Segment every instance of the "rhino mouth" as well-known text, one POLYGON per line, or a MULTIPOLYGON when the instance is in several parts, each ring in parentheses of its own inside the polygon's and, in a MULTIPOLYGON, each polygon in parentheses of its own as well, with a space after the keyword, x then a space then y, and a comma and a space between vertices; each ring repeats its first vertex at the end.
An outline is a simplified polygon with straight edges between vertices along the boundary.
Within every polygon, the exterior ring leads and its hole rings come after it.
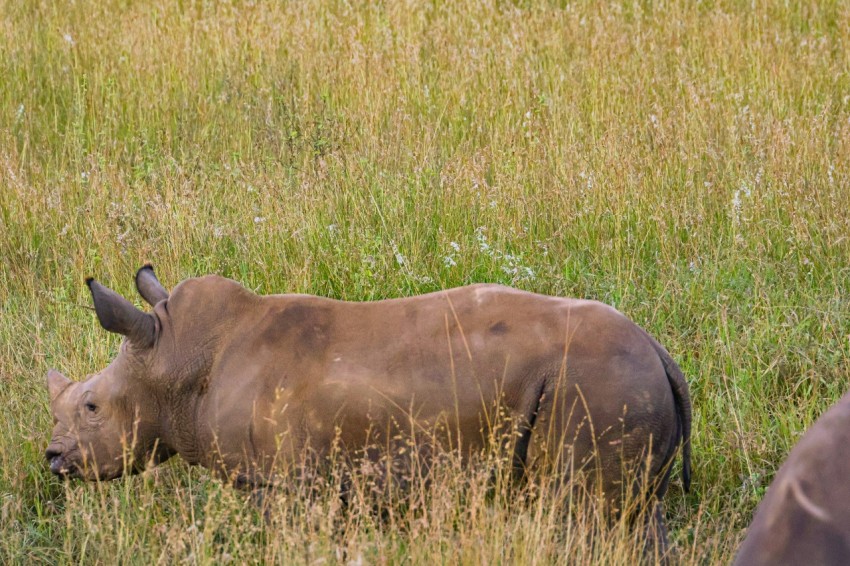
POLYGON ((120 477, 123 473, 119 466, 109 466, 103 469, 97 469, 82 463, 80 459, 81 455, 77 449, 70 452, 61 452, 58 450, 48 449, 46 455, 51 473, 62 479, 77 479, 95 481, 108 481, 120 477))
MULTIPOLYGON (((95 470, 90 468, 86 468, 87 474, 84 470, 78 463, 69 460, 62 456, 56 456, 49 460, 49 467, 51 472, 58 477, 62 479, 77 479, 91 481, 112 481, 126 474, 124 471, 116 467, 112 467, 102 470, 95 470)), ((134 468, 128 471, 126 475, 135 475, 141 471, 134 468)))
POLYGON ((69 461, 67 457, 62 455, 53 455, 48 457, 50 471, 57 476, 64 479, 78 478, 82 477, 81 471, 79 467, 76 463, 69 461))

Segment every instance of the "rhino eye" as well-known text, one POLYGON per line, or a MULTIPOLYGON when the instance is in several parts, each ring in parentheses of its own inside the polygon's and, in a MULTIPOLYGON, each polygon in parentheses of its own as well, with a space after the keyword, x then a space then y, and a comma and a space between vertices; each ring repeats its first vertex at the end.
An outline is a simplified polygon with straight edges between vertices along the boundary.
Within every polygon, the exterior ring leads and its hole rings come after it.
POLYGON ((92 413, 96 412, 97 411, 97 407, 98 406, 93 403, 89 402, 85 404, 85 406, 86 410, 92 413))

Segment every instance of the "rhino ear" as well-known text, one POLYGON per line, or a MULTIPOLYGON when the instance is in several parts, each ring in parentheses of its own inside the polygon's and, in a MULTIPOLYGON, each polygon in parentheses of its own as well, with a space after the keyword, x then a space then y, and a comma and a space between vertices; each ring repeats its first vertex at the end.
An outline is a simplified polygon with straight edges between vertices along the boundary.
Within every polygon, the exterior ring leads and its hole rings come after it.
POLYGON ((62 374, 54 369, 49 369, 47 375, 47 381, 50 399, 51 402, 55 400, 72 382, 62 374))
POLYGON ((160 301, 168 299, 169 293, 157 279, 152 265, 148 263, 138 270, 135 277, 135 281, 137 289, 142 298, 152 306, 154 306, 160 301))
POLYGON ((99 320, 104 329, 126 336, 134 345, 144 348, 152 346, 155 340, 156 324, 153 316, 138 309, 130 302, 113 291, 101 285, 92 278, 88 278, 86 282, 91 292, 96 312, 99 320))

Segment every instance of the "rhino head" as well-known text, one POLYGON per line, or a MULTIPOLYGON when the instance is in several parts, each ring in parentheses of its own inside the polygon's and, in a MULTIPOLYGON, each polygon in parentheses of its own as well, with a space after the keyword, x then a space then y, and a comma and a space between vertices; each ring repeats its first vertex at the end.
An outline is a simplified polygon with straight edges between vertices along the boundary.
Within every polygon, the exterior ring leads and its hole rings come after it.
POLYGON ((106 330, 118 333, 125 337, 117 357, 104 369, 81 382, 73 382, 56 370, 48 370, 47 380, 54 423, 52 437, 46 451, 46 457, 53 473, 63 477, 74 477, 91 480, 107 480, 116 478, 128 472, 138 472, 151 463, 157 463, 170 457, 173 452, 162 440, 162 397, 154 366, 156 346, 163 333, 163 319, 167 314, 166 303, 170 295, 158 281, 151 266, 147 264, 136 273, 136 285, 141 296, 155 308, 153 313, 144 312, 122 297, 91 278, 87 280, 99 321, 106 330))

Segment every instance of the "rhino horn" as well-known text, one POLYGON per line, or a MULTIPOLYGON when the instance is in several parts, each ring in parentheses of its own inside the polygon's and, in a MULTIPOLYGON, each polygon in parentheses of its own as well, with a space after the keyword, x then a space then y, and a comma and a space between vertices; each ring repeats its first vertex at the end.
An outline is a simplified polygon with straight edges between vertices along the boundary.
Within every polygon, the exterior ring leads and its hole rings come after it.
POLYGON ((91 278, 87 278, 86 282, 92 294, 95 310, 101 325, 106 330, 126 336, 134 345, 145 348, 152 346, 154 342, 156 330, 156 325, 153 315, 141 311, 126 299, 91 278))
POLYGON ((169 293, 158 280, 155 274, 154 269, 150 263, 147 263, 138 270, 135 277, 135 281, 137 289, 142 298, 152 306, 155 306, 160 301, 168 299, 169 293))
POLYGON ((72 382, 61 373, 53 369, 50 369, 47 374, 47 381, 50 399, 52 401, 56 399, 72 382))

